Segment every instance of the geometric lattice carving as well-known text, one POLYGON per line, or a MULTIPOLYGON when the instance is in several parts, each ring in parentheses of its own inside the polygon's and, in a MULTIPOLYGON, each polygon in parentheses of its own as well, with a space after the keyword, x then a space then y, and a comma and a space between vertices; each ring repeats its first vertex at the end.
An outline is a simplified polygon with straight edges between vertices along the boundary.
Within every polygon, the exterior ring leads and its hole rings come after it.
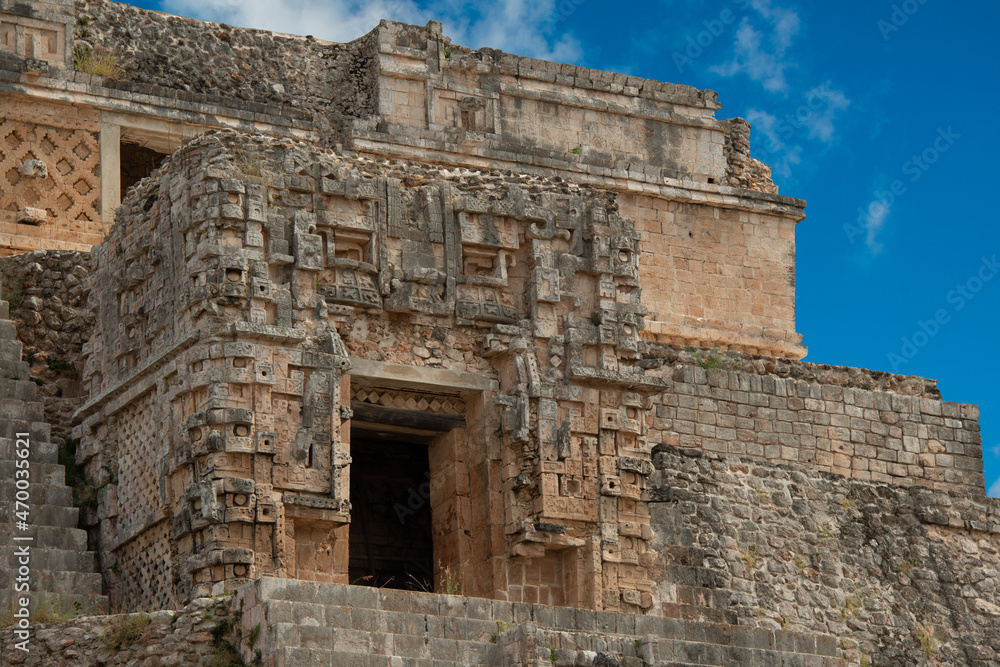
POLYGON ((139 535, 116 551, 116 564, 121 577, 119 581, 112 584, 118 591, 115 597, 123 602, 123 606, 128 610, 137 609, 176 609, 176 603, 171 594, 172 588, 171 548, 169 536, 170 530, 170 521, 163 521, 139 535))
POLYGON ((352 400, 373 405, 442 414, 465 414, 466 406, 463 398, 451 396, 443 396, 414 391, 374 388, 362 388, 354 387, 352 400))
POLYGON ((100 157, 97 137, 92 133, 81 130, 72 130, 0 119, 0 220, 13 221, 18 211, 26 207, 46 210, 50 219, 94 222, 100 220, 100 157), (47 179, 24 175, 24 162, 31 159, 40 160, 47 168, 47 179))
POLYGON ((115 422, 119 452, 118 459, 118 492, 119 510, 118 523, 119 535, 126 536, 142 528, 147 520, 161 504, 156 467, 161 441, 159 426, 156 421, 156 412, 153 408, 153 393, 149 392, 122 410, 116 417, 115 422))

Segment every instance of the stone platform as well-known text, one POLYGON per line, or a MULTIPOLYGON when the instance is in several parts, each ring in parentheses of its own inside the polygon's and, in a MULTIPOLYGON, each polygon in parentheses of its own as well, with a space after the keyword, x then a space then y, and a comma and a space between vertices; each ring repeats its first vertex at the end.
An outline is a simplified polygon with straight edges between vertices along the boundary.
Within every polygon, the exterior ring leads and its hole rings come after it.
POLYGON ((616 613, 419 592, 268 578, 262 578, 236 592, 232 607, 242 609, 243 637, 258 631, 263 663, 266 667, 384 667, 403 665, 418 667, 581 667, 617 665, 623 667, 717 665, 781 665, 787 667, 829 667, 845 664, 837 655, 837 639, 833 636, 737 626, 726 624, 616 613))

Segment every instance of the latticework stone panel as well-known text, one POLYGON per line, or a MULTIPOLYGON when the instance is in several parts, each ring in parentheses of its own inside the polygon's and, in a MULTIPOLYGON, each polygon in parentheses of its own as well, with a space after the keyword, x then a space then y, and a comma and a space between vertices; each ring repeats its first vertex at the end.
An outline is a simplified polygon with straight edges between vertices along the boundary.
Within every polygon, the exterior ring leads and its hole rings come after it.
POLYGON ((170 521, 161 521, 121 547, 116 553, 116 573, 112 574, 112 598, 119 605, 127 609, 176 609, 176 601, 172 594, 173 588, 171 564, 170 521))
POLYGON ((161 451, 159 434, 163 431, 157 423, 152 393, 147 393, 117 415, 116 424, 119 452, 117 463, 119 512, 117 524, 119 539, 126 539, 142 528, 160 506, 160 492, 155 463, 160 457, 161 451))
POLYGON ((3 186, 0 190, 0 221, 10 223, 18 221, 19 211, 27 207, 45 210, 48 218, 67 222, 74 221, 85 223, 98 222, 100 218, 100 155, 97 135, 81 129, 66 129, 5 119, 0 121, 0 176, 3 186), (44 164, 46 174, 43 176, 24 164, 30 160, 37 160, 44 164))

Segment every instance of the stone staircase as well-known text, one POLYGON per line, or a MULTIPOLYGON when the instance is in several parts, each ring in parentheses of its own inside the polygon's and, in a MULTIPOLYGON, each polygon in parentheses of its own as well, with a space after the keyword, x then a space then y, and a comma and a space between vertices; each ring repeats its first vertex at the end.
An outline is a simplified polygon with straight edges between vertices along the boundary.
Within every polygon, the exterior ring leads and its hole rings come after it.
MULTIPOLYGON (((844 667, 844 661, 838 656, 837 637, 701 621, 550 606, 428 593, 264 577, 239 589, 230 605, 241 610, 240 625, 244 638, 258 628, 263 667, 330 667, 432 664, 436 667, 720 667, 762 665, 788 667, 844 667)), ((243 658, 250 661, 255 657, 246 649, 243 658)))
POLYGON ((8 303, 0 300, 0 544, 3 548, 3 557, 0 561, 0 613, 11 608, 14 601, 25 594, 14 590, 19 565, 15 550, 18 546, 29 545, 30 595, 32 608, 43 598, 65 610, 94 611, 107 609, 107 598, 101 594, 102 584, 94 552, 87 551, 87 532, 78 528, 79 509, 73 506, 71 488, 65 485, 65 468, 58 463, 58 445, 50 441, 50 426, 44 422, 42 402, 38 398, 36 385, 30 380, 28 364, 21 360, 22 345, 10 320, 8 303), (17 490, 17 433, 29 433, 28 529, 18 529, 15 504, 17 490), (14 537, 30 536, 32 541, 15 541, 14 537))

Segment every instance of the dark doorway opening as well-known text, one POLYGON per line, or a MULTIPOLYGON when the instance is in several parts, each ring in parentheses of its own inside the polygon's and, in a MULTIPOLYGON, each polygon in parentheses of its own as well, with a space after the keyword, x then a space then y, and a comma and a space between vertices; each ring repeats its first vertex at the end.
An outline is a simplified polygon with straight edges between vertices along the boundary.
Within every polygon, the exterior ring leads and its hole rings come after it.
POLYGON ((120 145, 120 184, 122 199, 134 184, 143 178, 148 177, 162 162, 166 158, 166 154, 161 153, 142 145, 126 141, 122 141, 120 145))
POLYGON ((352 430, 351 457, 351 487, 352 517, 349 539, 350 548, 349 579, 352 584, 412 590, 433 590, 433 548, 428 447, 426 442, 407 441, 405 435, 364 433, 352 430))

